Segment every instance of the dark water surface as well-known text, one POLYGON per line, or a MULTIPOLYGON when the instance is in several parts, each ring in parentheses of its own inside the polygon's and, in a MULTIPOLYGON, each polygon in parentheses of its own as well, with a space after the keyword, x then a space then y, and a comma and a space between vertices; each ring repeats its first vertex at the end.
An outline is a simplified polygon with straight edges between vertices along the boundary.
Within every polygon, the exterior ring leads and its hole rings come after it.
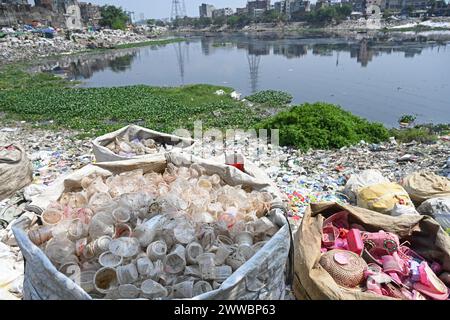
POLYGON ((161 86, 174 86, 196 83, 204 83, 229 86, 246 95, 265 89, 283 90, 292 93, 295 103, 322 101, 335 103, 360 116, 389 125, 396 125, 397 119, 404 114, 416 114, 419 122, 432 122, 437 123, 450 122, 450 43, 415 40, 402 41, 367 39, 351 40, 340 38, 258 38, 245 36, 192 37, 184 42, 158 47, 147 47, 78 56, 67 57, 41 64, 38 68, 66 74, 71 79, 84 80, 83 87, 118 86, 141 84, 161 86))

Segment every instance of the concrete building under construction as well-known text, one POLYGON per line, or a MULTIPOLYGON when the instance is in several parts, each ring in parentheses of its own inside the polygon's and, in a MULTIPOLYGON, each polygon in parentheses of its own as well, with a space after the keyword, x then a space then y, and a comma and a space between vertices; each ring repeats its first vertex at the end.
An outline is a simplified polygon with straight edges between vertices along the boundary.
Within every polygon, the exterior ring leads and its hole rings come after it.
POLYGON ((26 0, 0 0, 0 26, 12 26, 24 24, 34 25, 39 24, 48 25, 56 28, 75 29, 81 29, 85 26, 98 24, 100 17, 100 7, 95 5, 84 3, 80 3, 76 0, 35 0, 35 5, 31 6, 26 0))

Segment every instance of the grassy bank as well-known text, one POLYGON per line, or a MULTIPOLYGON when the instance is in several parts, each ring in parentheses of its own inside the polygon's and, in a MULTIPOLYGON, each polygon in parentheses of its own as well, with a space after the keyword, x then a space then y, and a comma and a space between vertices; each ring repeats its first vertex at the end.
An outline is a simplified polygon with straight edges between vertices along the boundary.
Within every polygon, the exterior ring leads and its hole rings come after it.
POLYGON ((55 128, 60 127, 66 127, 89 132, 94 135, 110 131, 131 123, 138 123, 153 129, 166 132, 171 132, 179 127, 192 128, 195 120, 202 120, 205 128, 216 127, 221 128, 230 127, 249 128, 259 121, 260 117, 241 102, 233 100, 228 94, 234 91, 230 88, 207 85, 194 85, 170 88, 143 86, 137 86, 106 88, 72 88, 70 82, 47 74, 30 75, 21 70, 10 67, 0 72, 0 111, 6 112, 9 119, 22 120, 40 124, 53 120, 52 124, 55 128), (214 93, 220 89, 226 91, 226 95, 219 96, 214 93))
POLYGON ((247 97, 253 104, 252 108, 243 102, 230 98, 231 88, 208 85, 191 85, 179 87, 153 87, 144 85, 107 88, 74 88, 73 83, 52 75, 42 73, 30 74, 17 67, 9 67, 0 70, 0 112, 6 115, 2 120, 3 124, 19 120, 24 120, 36 126, 46 126, 54 129, 69 128, 79 130, 83 136, 94 136, 115 130, 132 122, 156 130, 170 133, 179 128, 193 129, 194 122, 201 119, 204 129, 213 128, 225 129, 232 128, 246 129, 251 128, 280 129, 280 144, 292 146, 305 150, 312 148, 328 149, 351 145, 363 140, 375 143, 386 140, 393 135, 406 142, 412 139, 419 140, 426 135, 426 141, 433 141, 431 130, 416 129, 396 131, 389 130, 380 124, 372 123, 338 107, 327 103, 306 104, 291 107, 287 105, 293 97, 286 93, 269 90, 247 97), (281 112, 273 116, 267 116, 266 108, 271 108, 281 112), (215 95, 216 90, 223 90, 225 95, 215 95))
POLYGON ((150 46, 159 46, 166 45, 172 43, 182 42, 186 40, 183 38, 169 38, 171 39, 156 40, 152 40, 141 42, 124 44, 113 47, 113 49, 124 49, 141 47, 150 46))

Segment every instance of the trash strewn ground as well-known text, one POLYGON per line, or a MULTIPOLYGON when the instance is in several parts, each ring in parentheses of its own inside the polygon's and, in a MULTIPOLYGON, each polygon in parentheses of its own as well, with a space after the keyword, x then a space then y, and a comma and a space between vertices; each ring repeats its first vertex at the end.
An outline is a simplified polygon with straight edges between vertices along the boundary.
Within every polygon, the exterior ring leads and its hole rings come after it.
POLYGON ((149 34, 139 34, 131 31, 111 30, 103 30, 101 31, 86 33, 72 33, 69 41, 64 33, 60 33, 53 38, 45 38, 35 34, 29 33, 25 33, 20 35, 12 34, 8 36, 0 41, 0 60, 4 62, 11 62, 21 60, 35 60, 36 58, 56 55, 61 54, 71 54, 89 49, 102 48, 110 48, 118 45, 143 42, 148 41, 150 37, 155 37, 161 33, 149 34))
MULTIPOLYGON (((411 173, 425 169, 444 176, 450 175, 450 142, 444 138, 433 144, 421 144, 413 142, 405 144, 399 144, 393 140, 380 144, 368 144, 363 141, 356 146, 343 148, 339 150, 315 150, 304 153, 285 147, 274 149, 269 145, 265 154, 258 153, 254 139, 245 138, 244 143, 247 147, 243 149, 247 160, 255 163, 265 171, 285 195, 291 209, 290 218, 294 225, 298 225, 305 210, 309 203, 325 200, 347 202, 347 198, 342 192, 345 184, 350 175, 368 169, 378 169, 389 181, 398 182, 411 173)), ((38 129, 27 123, 17 122, 0 127, 0 141, 13 141, 23 145, 33 163, 34 171, 34 183, 15 196, 0 202, 0 218, 8 216, 8 221, 0 226, 0 234, 1 246, 0 259, 8 259, 9 273, 13 275, 21 272, 22 258, 10 231, 10 225, 5 231, 4 226, 11 223, 17 215, 21 213, 26 203, 24 198, 28 198, 42 191, 57 178, 93 162, 90 139, 76 139, 77 132, 66 130, 53 131, 45 129, 38 129)), ((21 298, 20 288, 15 281, 9 288, 9 292, 16 297, 21 298)))

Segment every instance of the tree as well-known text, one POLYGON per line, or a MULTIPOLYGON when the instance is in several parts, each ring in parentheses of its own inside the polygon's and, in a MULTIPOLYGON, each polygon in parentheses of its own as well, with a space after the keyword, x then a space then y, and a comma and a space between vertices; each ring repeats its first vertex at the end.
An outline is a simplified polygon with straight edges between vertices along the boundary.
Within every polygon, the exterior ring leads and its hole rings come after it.
POLYGON ((227 22, 227 17, 225 16, 219 16, 214 18, 213 19, 213 24, 217 26, 222 26, 226 24, 227 22))
POLYGON ((101 8, 101 16, 100 25, 104 27, 108 27, 114 29, 125 29, 127 24, 129 21, 129 17, 122 8, 117 7, 110 5, 106 5, 101 8))
POLYGON ((387 9, 385 9, 383 13, 383 18, 386 19, 392 16, 392 14, 391 10, 387 9))
POLYGON ((339 22, 351 15, 352 9, 351 5, 346 4, 341 6, 332 6, 322 7, 312 12, 308 13, 305 17, 307 22, 314 24, 324 24, 331 23, 334 19, 334 21, 339 22))

